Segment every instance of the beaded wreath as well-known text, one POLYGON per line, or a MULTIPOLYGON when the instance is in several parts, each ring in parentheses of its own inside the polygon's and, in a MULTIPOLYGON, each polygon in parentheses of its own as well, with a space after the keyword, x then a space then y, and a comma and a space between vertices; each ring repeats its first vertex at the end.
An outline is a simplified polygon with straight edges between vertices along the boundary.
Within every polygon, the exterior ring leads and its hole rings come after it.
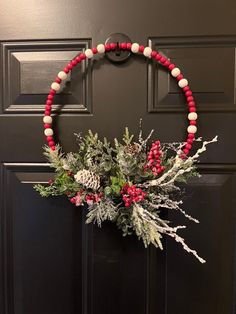
POLYGON ((193 254, 202 264, 206 261, 199 256, 196 251, 189 248, 182 237, 177 233, 186 226, 172 226, 171 222, 163 218, 165 210, 175 210, 180 212, 188 219, 198 223, 198 220, 189 215, 182 207, 180 182, 186 182, 190 177, 199 176, 196 167, 199 155, 206 150, 207 144, 217 141, 217 137, 210 141, 204 141, 201 146, 193 156, 188 156, 194 141, 202 141, 194 138, 197 130, 196 122, 198 117, 194 97, 187 80, 177 66, 159 52, 135 43, 120 43, 118 48, 116 43, 110 44, 100 44, 93 48, 85 50, 68 63, 64 69, 60 71, 52 84, 46 102, 43 120, 44 124, 44 132, 48 145, 43 149, 51 167, 55 169, 54 180, 50 180, 46 186, 41 184, 35 185, 35 189, 44 197, 51 196, 66 195, 72 204, 78 206, 87 205, 87 223, 95 222, 100 226, 103 221, 108 220, 114 222, 122 232, 124 236, 134 233, 141 239, 146 247, 151 244, 162 249, 162 236, 167 235, 179 242, 186 251, 193 254), (54 96, 60 90, 61 82, 67 78, 69 72, 79 63, 86 59, 90 59, 97 55, 118 49, 130 51, 134 54, 140 54, 159 63, 165 67, 177 81, 185 96, 188 107, 188 116, 189 124, 187 128, 187 138, 185 142, 177 143, 161 143, 156 139, 150 142, 153 131, 144 139, 141 128, 137 138, 130 134, 126 127, 122 141, 114 139, 114 146, 105 138, 101 141, 98 136, 90 131, 83 138, 80 134, 76 134, 78 145, 78 152, 64 154, 59 144, 55 144, 51 113, 54 96))

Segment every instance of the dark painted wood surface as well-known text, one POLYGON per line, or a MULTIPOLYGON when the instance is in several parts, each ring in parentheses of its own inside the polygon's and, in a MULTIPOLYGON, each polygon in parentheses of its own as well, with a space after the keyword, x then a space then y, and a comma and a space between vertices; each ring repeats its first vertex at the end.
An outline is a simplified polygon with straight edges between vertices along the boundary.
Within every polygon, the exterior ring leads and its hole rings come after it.
MULTIPOLYGON (((236 153, 234 138, 236 132, 235 71, 236 26, 235 21, 236 3, 217 1, 145 1, 84 0, 78 1, 0 1, 1 80, 0 117, 0 159, 1 165, 0 194, 0 314, 126 314, 130 313, 143 314, 235 314, 235 191, 236 153), (165 253, 155 249, 145 250, 140 242, 134 237, 123 239, 116 227, 110 224, 104 224, 103 229, 84 225, 86 211, 76 209, 63 198, 44 200, 32 189, 32 183, 46 181, 52 176, 41 153, 44 142, 41 123, 44 103, 49 84, 64 64, 82 50, 106 40, 110 33, 125 32, 132 40, 157 48, 179 65, 190 82, 198 102, 199 114, 199 134, 210 140, 217 133, 220 143, 211 146, 203 157, 199 166, 202 176, 200 180, 192 181, 187 190, 184 207, 201 220, 200 225, 188 224, 188 229, 183 233, 189 244, 197 249, 207 261, 207 265, 201 265, 172 241, 167 241, 165 253)), ((92 129, 111 138, 121 135, 121 130, 128 124, 133 132, 137 132, 139 119, 143 118, 144 132, 155 127, 157 137, 162 141, 176 141, 185 139, 186 119, 186 110, 183 98, 175 83, 164 70, 140 57, 132 57, 126 64, 114 65, 105 59, 97 60, 74 70, 66 82, 62 93, 57 97, 55 108, 61 110, 55 122, 64 151, 72 151, 76 149, 73 133, 92 129)), ((183 218, 171 213, 169 218, 181 224, 187 223, 183 218)))

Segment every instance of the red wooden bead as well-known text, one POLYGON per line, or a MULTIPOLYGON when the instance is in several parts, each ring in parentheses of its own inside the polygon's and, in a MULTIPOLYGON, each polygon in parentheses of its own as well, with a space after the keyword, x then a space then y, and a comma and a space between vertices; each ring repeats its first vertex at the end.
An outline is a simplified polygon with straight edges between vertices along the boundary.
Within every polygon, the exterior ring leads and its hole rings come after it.
POLYGON ((105 44, 105 51, 110 51, 111 49, 110 44, 105 44))
POLYGON ((44 124, 44 128, 47 129, 47 128, 51 128, 51 125, 49 124, 44 124))
POLYGON ((133 43, 127 43, 127 49, 130 50, 131 50, 132 44, 133 43))
POLYGON ((50 93, 49 94, 54 96, 56 93, 56 91, 54 89, 50 89, 50 93))
POLYGON ((96 47, 93 47, 92 50, 93 54, 97 54, 98 52, 98 51, 96 47))
POLYGON ((72 66, 76 66, 77 64, 77 62, 74 58, 71 62, 72 66))
POLYGON ((158 62, 161 58, 161 56, 158 52, 155 57, 155 58, 158 62))
POLYGON ((155 58, 157 54, 157 52, 156 51, 152 51, 151 53, 151 57, 155 58))
POLYGON ((190 144, 186 144, 185 148, 186 146, 186 149, 190 150, 192 147, 192 145, 190 144))
POLYGON ((67 66, 67 67, 70 71, 73 67, 73 66, 70 62, 67 66))
POLYGON ((125 43, 121 43, 120 46, 121 49, 126 50, 127 48, 127 44, 125 43))
POLYGON ((190 87, 189 86, 185 86, 183 89, 184 93, 185 92, 190 90, 190 87))
POLYGON ((51 136, 47 136, 46 138, 48 142, 51 141, 53 141, 53 137, 51 136))
POLYGON ((145 47, 141 45, 139 47, 139 52, 143 53, 145 47))
POLYGON ((50 116, 51 112, 48 110, 47 109, 44 113, 45 116, 50 116))
POLYGON ((160 60, 161 63, 165 63, 166 59, 167 60, 163 55, 160 60))
POLYGON ((52 104, 52 100, 47 100, 46 103, 47 105, 51 105, 52 104))
POLYGON ((178 81, 182 79, 183 79, 184 76, 181 74, 179 74, 176 78, 178 81))
POLYGON ((189 90, 185 92, 186 97, 191 96, 192 95, 192 91, 189 90))
POLYGON ((75 59, 77 63, 80 63, 81 61, 80 55, 79 57, 78 55, 75 59))
POLYGON ((191 120, 190 123, 190 125, 196 125, 197 124, 196 120, 191 120))
POLYGON ((55 80, 55 82, 59 83, 60 85, 61 81, 61 80, 58 76, 55 80))
POLYGON ((188 133, 188 138, 192 139, 196 138, 195 137, 194 133, 188 133))
POLYGON ((194 107, 190 107, 189 110, 189 112, 196 112, 196 108, 194 107))
POLYGON ((79 56, 81 60, 82 60, 86 59, 86 55, 83 53, 82 52, 79 56))
POLYGON ((175 64, 171 63, 169 66, 169 70, 171 71, 172 70, 176 67, 175 64))
POLYGON ((188 96, 187 99, 188 102, 190 102, 194 100, 193 96, 188 96))
POLYGON ((50 147, 55 146, 55 142, 53 141, 49 141, 48 144, 50 147))
POLYGON ((110 43, 110 48, 111 50, 115 50, 117 46, 116 43, 110 43))
POLYGON ((166 67, 169 67, 170 63, 170 61, 168 60, 166 60, 163 65, 166 67))
POLYGON ((182 151, 187 155, 189 153, 189 149, 186 148, 182 151))
POLYGON ((53 146, 49 148, 52 148, 50 149, 54 151, 55 150, 55 146, 53 146))
POLYGON ((195 102, 194 101, 190 101, 188 104, 189 107, 194 107, 195 106, 195 102))
POLYGON ((53 95, 49 95, 47 96, 48 100, 53 100, 54 96, 53 98, 53 95))
POLYGON ((189 138, 188 137, 187 143, 192 144, 193 143, 193 139, 189 138))
POLYGON ((70 70, 67 66, 62 70, 66 73, 69 73, 70 71, 70 70))
POLYGON ((45 111, 46 110, 50 111, 52 107, 50 106, 52 105, 46 105, 45 107, 45 111))

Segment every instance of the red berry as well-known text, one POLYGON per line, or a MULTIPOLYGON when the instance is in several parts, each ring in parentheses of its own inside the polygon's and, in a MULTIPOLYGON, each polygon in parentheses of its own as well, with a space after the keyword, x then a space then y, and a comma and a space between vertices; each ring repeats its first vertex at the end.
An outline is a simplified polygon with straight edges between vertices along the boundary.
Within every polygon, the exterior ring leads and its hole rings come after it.
POLYGON ((51 179, 49 179, 48 182, 49 185, 51 185, 55 182, 51 179))

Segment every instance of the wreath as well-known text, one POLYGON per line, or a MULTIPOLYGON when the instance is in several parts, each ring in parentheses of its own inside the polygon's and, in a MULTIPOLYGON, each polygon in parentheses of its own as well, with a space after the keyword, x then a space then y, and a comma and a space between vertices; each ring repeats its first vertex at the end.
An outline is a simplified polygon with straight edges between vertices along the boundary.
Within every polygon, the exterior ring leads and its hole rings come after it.
POLYGON ((184 238, 179 235, 178 230, 187 227, 182 225, 173 227, 171 222, 164 219, 161 213, 165 210, 172 210, 179 211, 188 219, 197 223, 200 222, 188 214, 182 207, 181 193, 182 189, 180 183, 185 181, 194 176, 200 176, 197 171, 196 164, 201 153, 205 151, 208 144, 217 141, 217 136, 210 141, 204 141, 200 138, 195 138, 197 115, 194 97, 187 80, 177 66, 159 52, 135 43, 124 43, 113 44, 100 44, 96 47, 85 50, 68 63, 64 69, 60 71, 51 86, 46 102, 43 120, 44 126, 44 132, 48 144, 44 148, 44 153, 55 172, 54 180, 49 180, 47 185, 38 184, 33 187, 44 197, 65 195, 71 203, 78 207, 87 205, 87 218, 86 223, 95 223, 99 226, 106 220, 114 222, 121 231, 124 236, 134 233, 141 239, 146 247, 151 244, 163 250, 162 240, 163 234, 173 238, 182 245, 183 249, 195 256, 202 264, 206 261, 186 244, 184 238), (187 138, 185 142, 169 143, 161 143, 158 139, 151 140, 153 130, 144 138, 140 122, 140 131, 137 137, 131 134, 126 126, 122 140, 115 139, 112 145, 106 138, 102 140, 90 130, 85 136, 75 134, 78 145, 78 152, 63 153, 60 144, 55 144, 51 113, 54 96, 59 91, 61 82, 67 78, 69 72, 79 63, 86 59, 91 59, 97 54, 102 54, 118 48, 156 60, 166 68, 177 81, 186 98, 189 111, 188 115, 189 125, 187 129, 187 138), (202 146, 190 157, 189 153, 195 140, 202 142, 202 146))

